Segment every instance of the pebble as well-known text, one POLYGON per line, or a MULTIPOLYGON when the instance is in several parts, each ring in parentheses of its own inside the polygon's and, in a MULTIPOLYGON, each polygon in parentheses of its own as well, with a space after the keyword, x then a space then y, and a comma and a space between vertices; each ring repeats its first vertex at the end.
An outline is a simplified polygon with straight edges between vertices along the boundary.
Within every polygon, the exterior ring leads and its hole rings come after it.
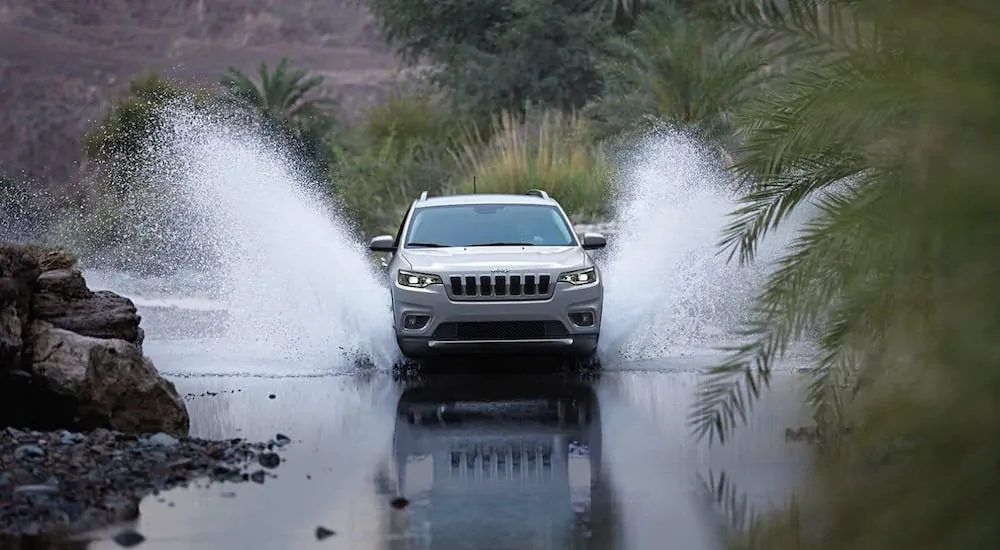
POLYGON ((318 526, 315 531, 315 536, 317 540, 323 540, 327 538, 336 534, 335 531, 330 530, 322 526, 318 526))
POLYGON ((272 469, 278 467, 280 464, 281 459, 276 453, 270 452, 267 452, 259 454, 258 461, 261 466, 272 469))
POLYGON ((406 507, 409 503, 408 499, 404 497, 394 497, 390 502, 390 506, 395 509, 401 509, 406 507))
MULTIPOLYGON (((234 439, 217 441, 194 438, 180 438, 164 433, 137 436, 101 429, 89 433, 51 432, 33 432, 7 428, 0 431, 0 540, 3 535, 33 535, 79 533, 137 517, 139 500, 149 495, 202 481, 239 483, 252 481, 261 484, 270 476, 261 467, 276 469, 282 460, 269 443, 234 439)), ((122 531, 120 545, 129 546, 141 543, 138 533, 122 531)))
POLYGON ((179 443, 178 439, 168 434, 160 432, 150 436, 149 441, 154 444, 158 445, 167 446, 173 446, 179 443))
POLYGON ((114 536, 113 539, 118 545, 125 547, 132 547, 140 544, 145 541, 145 537, 139 533, 133 530, 123 530, 114 536))

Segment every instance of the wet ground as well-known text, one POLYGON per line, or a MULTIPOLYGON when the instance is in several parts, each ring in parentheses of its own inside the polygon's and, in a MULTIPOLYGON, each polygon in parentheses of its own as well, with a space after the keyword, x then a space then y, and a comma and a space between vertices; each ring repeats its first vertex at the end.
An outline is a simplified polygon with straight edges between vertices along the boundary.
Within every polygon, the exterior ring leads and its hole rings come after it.
MULTIPOLYGON (((218 376, 212 367, 182 369, 188 358, 171 359, 172 347, 149 342, 146 350, 186 395, 193 421, 192 435, 209 438, 269 439, 282 432, 292 438, 277 476, 263 484, 216 485, 173 490, 145 500, 132 527, 147 538, 141 548, 218 548, 471 549, 578 549, 715 548, 719 527, 738 520, 752 507, 759 509, 781 504, 801 471, 806 447, 784 440, 784 428, 800 423, 793 374, 775 376, 775 390, 757 408, 749 426, 723 448, 693 441, 685 424, 699 369, 713 358, 688 357, 606 367, 596 374, 501 369, 477 374, 478 364, 468 364, 468 373, 448 371, 413 375, 361 371, 333 376, 218 376), (336 533, 318 541, 318 526, 336 533), (403 509, 391 506, 395 497, 408 499, 403 509)), ((85 547, 94 550, 120 547, 107 537, 85 547)))

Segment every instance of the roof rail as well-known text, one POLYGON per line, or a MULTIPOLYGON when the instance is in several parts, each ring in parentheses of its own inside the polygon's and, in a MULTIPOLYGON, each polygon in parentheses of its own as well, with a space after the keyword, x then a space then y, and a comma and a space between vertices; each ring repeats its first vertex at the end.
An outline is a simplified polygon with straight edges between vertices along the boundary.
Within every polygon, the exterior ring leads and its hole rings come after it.
POLYGON ((537 189, 531 189, 526 192, 525 195, 535 196, 544 199, 548 200, 550 198, 548 194, 543 190, 537 189))
POLYGON ((427 192, 426 190, 422 192, 418 200, 419 201, 423 201, 427 199, 428 197, 428 190, 427 192))

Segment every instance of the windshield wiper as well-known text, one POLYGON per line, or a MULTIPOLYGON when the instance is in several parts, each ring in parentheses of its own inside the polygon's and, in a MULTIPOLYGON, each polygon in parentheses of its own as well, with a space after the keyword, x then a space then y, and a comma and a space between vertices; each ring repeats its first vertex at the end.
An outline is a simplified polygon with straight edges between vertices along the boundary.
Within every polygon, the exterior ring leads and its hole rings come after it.
POLYGON ((491 243, 486 243, 471 245, 469 246, 534 246, 534 243, 518 242, 493 242, 491 243))
POLYGON ((447 247, 447 245, 437 243, 411 242, 407 243, 407 247, 425 247, 436 248, 447 247))

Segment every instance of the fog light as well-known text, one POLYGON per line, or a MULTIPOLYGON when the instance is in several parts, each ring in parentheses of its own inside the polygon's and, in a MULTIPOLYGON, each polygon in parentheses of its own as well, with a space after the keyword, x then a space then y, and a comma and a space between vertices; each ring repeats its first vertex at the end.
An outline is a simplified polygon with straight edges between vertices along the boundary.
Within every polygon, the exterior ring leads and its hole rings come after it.
POLYGON ((569 317, 574 324, 578 326, 585 327, 594 326, 594 316, 593 312, 587 311, 585 312, 580 312, 570 313, 569 317))
POLYGON ((403 324, 405 329, 416 330, 424 328, 429 321, 430 317, 426 315, 406 315, 403 324))

